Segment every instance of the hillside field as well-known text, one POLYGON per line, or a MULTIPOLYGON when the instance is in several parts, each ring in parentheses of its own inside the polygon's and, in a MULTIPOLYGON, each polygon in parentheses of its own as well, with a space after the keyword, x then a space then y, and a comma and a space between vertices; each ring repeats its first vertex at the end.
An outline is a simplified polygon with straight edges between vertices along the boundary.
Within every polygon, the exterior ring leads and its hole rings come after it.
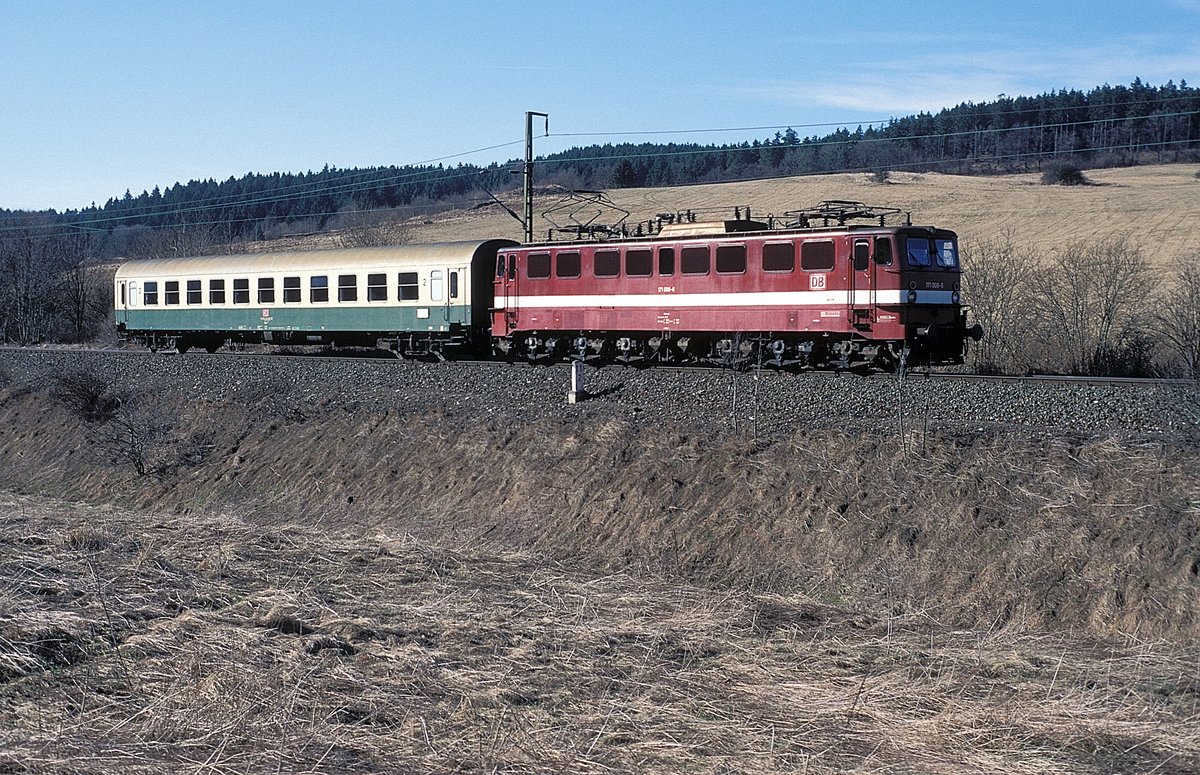
MULTIPOLYGON (((809 207, 822 200, 845 199, 912 212, 914 223, 936 225, 956 231, 965 244, 995 239, 1010 229, 1021 243, 1045 254, 1075 239, 1088 241, 1111 236, 1129 236, 1142 246, 1150 262, 1165 267, 1200 254, 1200 185, 1196 166, 1179 164, 1090 170, 1084 172, 1091 185, 1069 187, 1041 185, 1039 174, 979 176, 892 172, 882 184, 866 173, 810 176, 756 181, 646 189, 615 189, 606 192, 616 204, 630 211, 629 222, 648 219, 661 212, 674 212, 692 208, 750 206, 756 217, 809 207)), ((521 238, 521 226, 497 206, 468 212, 456 211, 407 223, 408 242, 446 241, 492 237, 521 238)), ((545 223, 539 215, 557 201, 556 195, 542 195, 534 203, 539 235, 544 234, 545 223)), ((518 194, 509 203, 519 212, 518 194)))

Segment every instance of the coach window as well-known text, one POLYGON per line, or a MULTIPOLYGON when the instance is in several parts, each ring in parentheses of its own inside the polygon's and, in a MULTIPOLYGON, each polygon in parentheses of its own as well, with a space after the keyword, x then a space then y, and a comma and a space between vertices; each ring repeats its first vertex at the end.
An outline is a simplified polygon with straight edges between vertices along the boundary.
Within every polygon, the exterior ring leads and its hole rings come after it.
POLYGON ((653 265, 653 255, 651 249, 630 249, 626 251, 625 265, 626 275, 644 277, 652 275, 653 265))
POLYGON ((209 281, 209 302, 213 305, 224 305, 226 300, 225 283, 225 279, 213 279, 209 281))
POLYGON ((763 245, 762 254, 762 268, 764 272, 770 272, 785 273, 794 271, 795 265, 795 245, 789 241, 784 243, 768 243, 763 245))
POLYGON ((702 275, 710 273, 710 252, 708 246, 702 247, 686 247, 681 250, 681 270, 682 274, 702 275))
POLYGON ((597 250, 594 254, 594 273, 596 277, 615 277, 619 275, 620 269, 620 252, 617 250, 597 250))
POLYGON ((675 252, 674 248, 660 248, 658 252, 658 272, 659 276, 673 276, 675 273, 675 252))
POLYGON ((530 253, 526 260, 527 277, 531 279, 544 279, 549 277, 551 272, 551 267, 550 254, 548 253, 530 253))
POLYGON ((357 280, 356 275, 352 274, 338 276, 338 302, 356 302, 358 297, 357 290, 357 280))
POLYGON ((746 245, 723 245, 717 247, 715 264, 717 272, 723 274, 738 274, 746 272, 746 245))
POLYGON ((402 272, 398 274, 398 298, 402 301, 417 301, 419 297, 418 272, 402 272))
POLYGON ((329 289, 328 276, 310 276, 310 303, 327 303, 329 300, 329 289))
POLYGON ((555 259, 555 272, 557 277, 562 278, 578 278, 581 273, 581 254, 577 251, 571 251, 567 252, 557 252, 555 259))
POLYGON ((283 303, 299 303, 301 300, 301 278, 297 276, 283 278, 283 303))
POLYGON ((877 238, 875 242, 875 252, 874 257, 875 263, 882 265, 891 265, 893 262, 892 243, 891 238, 877 238))
POLYGON ((187 304, 191 305, 203 304, 202 283, 200 279, 186 281, 187 297, 187 304))
POLYGON ((367 283, 367 300, 370 302, 387 302, 387 279, 385 273, 375 273, 373 274, 368 274, 367 283))
POLYGON ((270 303, 274 303, 275 299, 275 287, 274 278, 259 278, 257 282, 257 301, 259 304, 270 303))
POLYGON ((439 302, 443 300, 443 284, 444 286, 443 273, 441 270, 431 270, 429 282, 430 296, 431 300, 439 302))
POLYGON ((835 264, 835 249, 833 241, 821 241, 817 242, 804 242, 801 247, 801 268, 806 271, 828 271, 833 269, 835 264))
POLYGON ((178 305, 180 302, 179 281, 167 281, 165 284, 164 300, 166 305, 178 305))
POLYGON ((449 299, 457 299, 459 296, 459 273, 455 271, 449 271, 449 299))
POLYGON ((233 304, 250 304, 249 278, 237 278, 233 280, 233 304))
POLYGON ((143 304, 150 306, 156 306, 158 303, 158 281, 147 281, 143 283, 143 304))
POLYGON ((909 266, 924 267, 930 266, 932 260, 929 240, 922 238, 907 238, 906 242, 907 262, 909 266))

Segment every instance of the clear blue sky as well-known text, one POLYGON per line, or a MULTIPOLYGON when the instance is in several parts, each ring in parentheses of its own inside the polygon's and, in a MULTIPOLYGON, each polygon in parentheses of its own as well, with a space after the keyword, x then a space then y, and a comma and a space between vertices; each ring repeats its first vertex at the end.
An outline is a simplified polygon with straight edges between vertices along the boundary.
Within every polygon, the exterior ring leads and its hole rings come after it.
POLYGON ((515 145, 446 160, 485 163, 520 157, 524 110, 549 112, 551 137, 535 141, 538 155, 596 142, 660 140, 721 142, 771 136, 773 130, 700 134, 650 134, 669 130, 793 126, 803 136, 831 131, 814 125, 832 121, 851 126, 972 101, 1142 80, 1200 83, 1200 0, 1008 0, 893 0, 887 3, 784 0, 693 2, 535 0, 275 2, 256 0, 132 1, 0 0, 0 209, 76 208, 179 181, 266 172, 416 163, 509 142, 515 145))

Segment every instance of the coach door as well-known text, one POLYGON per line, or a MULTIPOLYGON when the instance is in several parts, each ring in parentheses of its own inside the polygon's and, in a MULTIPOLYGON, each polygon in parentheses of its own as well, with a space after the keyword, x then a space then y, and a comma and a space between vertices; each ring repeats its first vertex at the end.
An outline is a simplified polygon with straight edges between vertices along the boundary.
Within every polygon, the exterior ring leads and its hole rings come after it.
POLYGON ((848 316, 850 324, 856 329, 865 331, 871 329, 872 312, 875 306, 875 290, 874 263, 871 259, 871 240, 859 238, 853 240, 851 259, 848 263, 848 316))

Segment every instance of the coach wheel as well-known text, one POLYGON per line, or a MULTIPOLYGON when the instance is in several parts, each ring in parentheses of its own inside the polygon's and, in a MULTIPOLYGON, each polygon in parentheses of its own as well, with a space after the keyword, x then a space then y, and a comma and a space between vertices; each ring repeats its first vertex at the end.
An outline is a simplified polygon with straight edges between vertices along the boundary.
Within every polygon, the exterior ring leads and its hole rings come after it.
POLYGON ((191 347, 190 343, 180 342, 176 346, 177 353, 181 355, 186 353, 191 347))
POLYGON ((223 346, 223 342, 219 340, 207 342, 204 346, 205 351, 210 354, 216 353, 223 346))

